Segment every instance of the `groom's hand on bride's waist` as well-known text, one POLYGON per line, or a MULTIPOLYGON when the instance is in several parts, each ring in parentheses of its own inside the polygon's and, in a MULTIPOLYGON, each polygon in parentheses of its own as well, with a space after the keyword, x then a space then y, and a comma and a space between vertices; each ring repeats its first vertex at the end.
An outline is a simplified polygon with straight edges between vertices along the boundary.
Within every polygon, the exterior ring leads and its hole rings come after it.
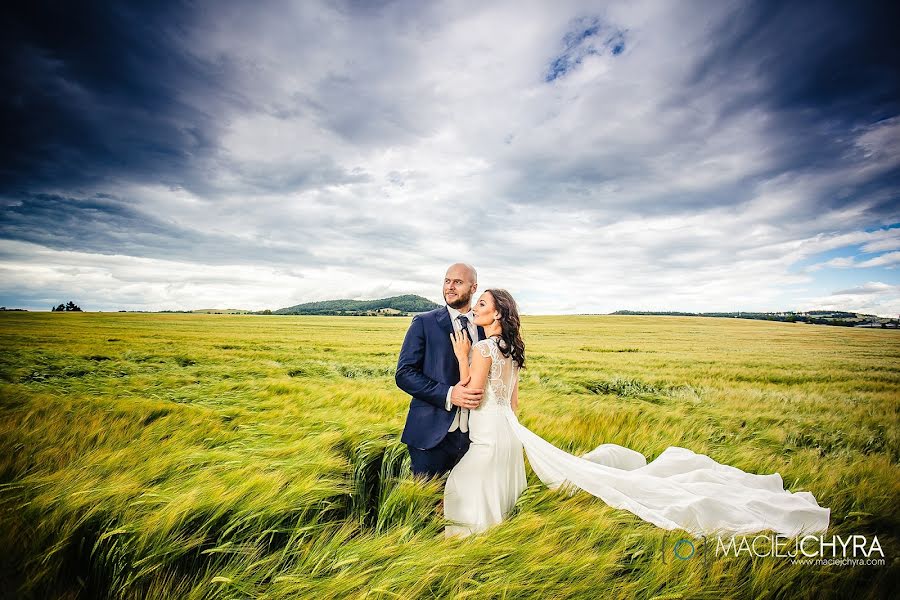
POLYGON ((482 399, 483 389, 465 387, 469 380, 464 381, 452 387, 450 398, 452 404, 462 408, 473 409, 478 407, 482 399))
POLYGON ((446 403, 446 411, 452 410, 452 406, 455 405, 461 408, 473 409, 479 406, 482 398, 483 390, 478 388, 471 388, 466 386, 470 383, 471 377, 469 376, 457 384, 449 387, 446 403))

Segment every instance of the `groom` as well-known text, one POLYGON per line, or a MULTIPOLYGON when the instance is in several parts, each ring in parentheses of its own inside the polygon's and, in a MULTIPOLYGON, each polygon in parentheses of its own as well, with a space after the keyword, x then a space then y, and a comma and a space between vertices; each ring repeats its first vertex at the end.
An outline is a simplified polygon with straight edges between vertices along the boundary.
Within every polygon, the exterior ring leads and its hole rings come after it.
POLYGON ((443 291, 446 306, 414 316, 405 337, 398 361, 395 378, 398 387, 412 396, 401 441, 408 446, 413 474, 428 477, 439 477, 448 472, 462 457, 469 448, 468 422, 469 410, 479 407, 484 390, 465 387, 468 382, 459 382, 459 369, 450 338, 451 332, 464 332, 473 343, 485 337, 483 329, 475 325, 471 309, 472 296, 477 288, 477 275, 475 269, 467 264, 458 263, 449 267, 444 278, 443 291))

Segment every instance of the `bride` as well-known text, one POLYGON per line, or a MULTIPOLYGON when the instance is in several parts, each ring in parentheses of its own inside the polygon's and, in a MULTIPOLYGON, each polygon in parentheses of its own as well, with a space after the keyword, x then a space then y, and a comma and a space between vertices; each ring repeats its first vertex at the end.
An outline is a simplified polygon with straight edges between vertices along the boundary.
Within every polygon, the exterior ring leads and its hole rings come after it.
POLYGON ((602 444, 581 458, 561 450, 518 423, 518 371, 525 366, 524 344, 519 331, 520 323, 516 302, 505 289, 488 289, 480 297, 473 310, 475 324, 483 327, 487 338, 471 345, 466 336, 450 334, 459 365, 461 381, 471 376, 471 386, 485 390, 481 406, 470 411, 469 430, 471 445, 447 477, 444 496, 444 517, 452 523, 445 528, 445 536, 464 536, 484 530, 506 518, 526 486, 523 450, 539 479, 552 490, 566 483, 567 489, 581 488, 613 507, 624 509, 664 529, 682 529, 695 535, 737 535, 771 530, 786 536, 826 532, 831 509, 819 506, 811 492, 786 492, 780 474, 758 475, 718 463, 707 456, 672 445, 648 465, 643 454, 616 444, 602 444))

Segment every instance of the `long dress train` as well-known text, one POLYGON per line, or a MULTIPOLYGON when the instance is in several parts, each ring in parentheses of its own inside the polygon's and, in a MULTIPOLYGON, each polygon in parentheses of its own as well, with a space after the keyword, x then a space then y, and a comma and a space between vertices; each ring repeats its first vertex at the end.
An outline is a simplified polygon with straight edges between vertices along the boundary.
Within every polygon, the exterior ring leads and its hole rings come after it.
POLYGON ((680 447, 671 446, 648 465, 643 454, 616 444, 602 444, 580 458, 551 444, 521 424, 510 406, 511 395, 518 373, 516 362, 503 355, 493 337, 475 343, 473 350, 492 360, 488 381, 481 405, 469 414, 470 448, 448 476, 444 497, 445 517, 454 523, 446 527, 445 535, 466 535, 484 530, 506 518, 526 485, 523 450, 539 479, 550 488, 565 486, 573 491, 578 487, 601 499, 612 507, 628 510, 642 519, 668 530, 682 529, 694 535, 737 535, 771 530, 784 536, 823 533, 828 527, 831 509, 819 506, 811 492, 788 492, 779 473, 764 475, 751 474, 680 447))

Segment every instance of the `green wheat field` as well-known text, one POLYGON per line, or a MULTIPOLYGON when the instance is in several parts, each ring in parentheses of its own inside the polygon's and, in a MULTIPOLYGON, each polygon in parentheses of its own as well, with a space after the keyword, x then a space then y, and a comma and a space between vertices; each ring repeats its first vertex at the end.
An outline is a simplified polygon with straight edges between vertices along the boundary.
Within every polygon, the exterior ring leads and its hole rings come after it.
POLYGON ((410 399, 394 385, 394 366, 410 318, 97 313, 0 313, 0 570, 3 598, 266 598, 763 598, 890 597, 900 576, 900 338, 898 332, 720 318, 627 316, 523 317, 528 363, 520 381, 520 421, 539 435, 572 453, 582 453, 608 441, 636 449, 652 460, 670 445, 682 446, 753 473, 780 473, 790 491, 809 490, 832 511, 830 534, 877 536, 886 558, 881 566, 801 565, 782 557, 673 557, 673 542, 687 535, 661 530, 582 491, 572 495, 545 489, 528 467, 529 484, 510 519, 480 536, 445 541, 441 510, 442 482, 412 479, 405 447, 398 441, 410 399))

